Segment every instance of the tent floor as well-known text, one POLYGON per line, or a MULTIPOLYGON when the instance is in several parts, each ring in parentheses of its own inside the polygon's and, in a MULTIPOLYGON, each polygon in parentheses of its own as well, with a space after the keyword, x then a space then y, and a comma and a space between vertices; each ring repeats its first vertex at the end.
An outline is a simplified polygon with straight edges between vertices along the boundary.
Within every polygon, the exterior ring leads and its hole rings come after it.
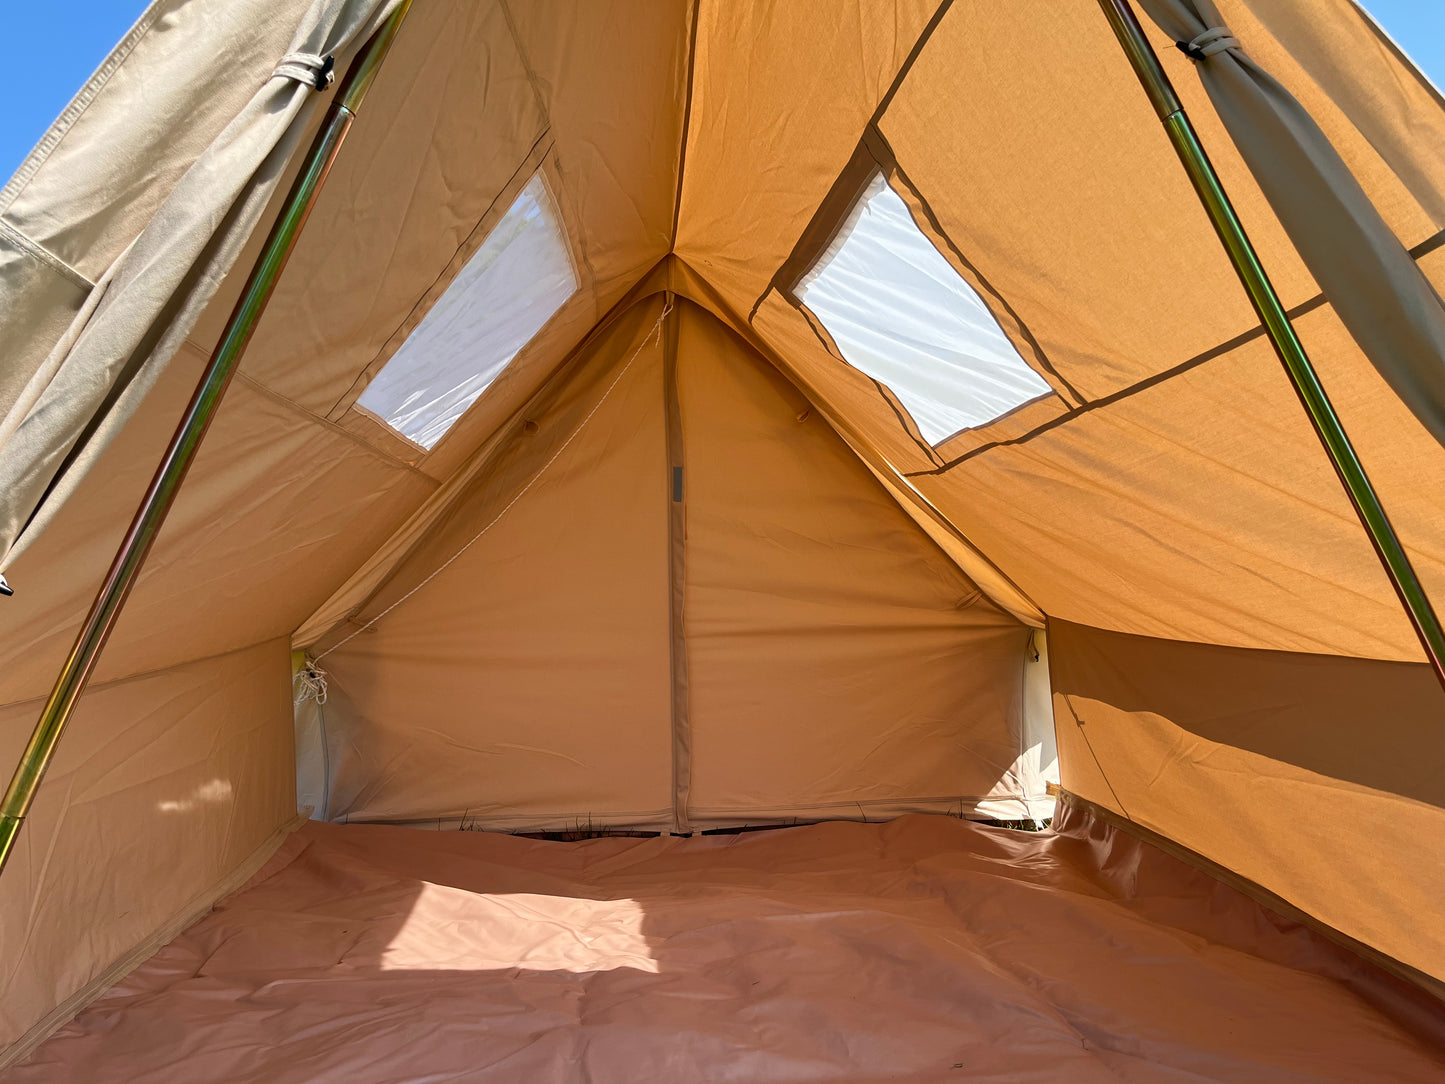
POLYGON ((921 815, 882 824, 834 823, 731 836, 550 842, 479 833, 311 824, 289 839, 256 878, 116 986, 3 1077, 4 1081, 286 1082, 514 1081, 790 1081, 1442 1080, 1445 1025, 1434 1002, 1161 852, 1070 810, 1059 832, 1028 834, 921 815))

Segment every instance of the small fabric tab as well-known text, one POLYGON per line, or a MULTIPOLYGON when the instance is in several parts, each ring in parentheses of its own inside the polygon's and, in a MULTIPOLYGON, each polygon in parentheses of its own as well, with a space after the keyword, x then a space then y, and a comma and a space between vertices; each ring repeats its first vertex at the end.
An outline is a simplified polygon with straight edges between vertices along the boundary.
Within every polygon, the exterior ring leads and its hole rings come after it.
POLYGON ((1208 28, 1188 42, 1176 42, 1177 47, 1193 59, 1200 60, 1232 48, 1238 48, 1240 43, 1225 26, 1218 26, 1208 28))
POLYGON ((334 57, 330 55, 324 56, 306 53, 292 53, 284 56, 273 72, 273 77, 289 78, 313 87, 318 91, 322 91, 331 85, 334 78, 334 57))

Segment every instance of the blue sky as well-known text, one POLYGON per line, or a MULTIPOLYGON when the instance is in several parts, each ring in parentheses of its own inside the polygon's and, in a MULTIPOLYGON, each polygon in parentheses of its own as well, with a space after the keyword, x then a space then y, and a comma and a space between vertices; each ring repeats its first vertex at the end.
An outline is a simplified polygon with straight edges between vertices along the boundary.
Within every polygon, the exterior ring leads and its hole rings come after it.
MULTIPOLYGON (((46 0, 42 2, 6 4, 4 62, 0 70, 0 156, 0 182, 10 176, 73 95, 144 10, 144 0, 46 0)), ((1438 86, 1445 87, 1445 0, 1364 0, 1365 5, 1438 86)))

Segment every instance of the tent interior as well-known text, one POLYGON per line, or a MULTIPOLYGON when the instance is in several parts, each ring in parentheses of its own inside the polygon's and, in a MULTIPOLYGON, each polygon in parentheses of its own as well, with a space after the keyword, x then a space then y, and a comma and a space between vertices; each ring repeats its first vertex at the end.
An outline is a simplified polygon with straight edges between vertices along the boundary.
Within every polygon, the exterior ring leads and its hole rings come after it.
MULTIPOLYGON (((1439 1079, 1445 1068, 1445 699, 1397 594, 1096 0, 663 0, 417 0, 376 77, 55 757, 0 881, 0 1039, 4 1080, 945 1080, 1439 1079)), ((235 305, 330 98, 285 70, 333 53, 340 73, 396 0, 156 0, 0 195, 0 569, 0 760, 16 762, 116 548, 235 305)), ((1146 0, 1146 11, 1203 10, 1313 118, 1427 290, 1445 282, 1445 101, 1353 0, 1146 0)), ((1192 58, 1144 22, 1427 590, 1445 599, 1445 448, 1272 200, 1192 58)))

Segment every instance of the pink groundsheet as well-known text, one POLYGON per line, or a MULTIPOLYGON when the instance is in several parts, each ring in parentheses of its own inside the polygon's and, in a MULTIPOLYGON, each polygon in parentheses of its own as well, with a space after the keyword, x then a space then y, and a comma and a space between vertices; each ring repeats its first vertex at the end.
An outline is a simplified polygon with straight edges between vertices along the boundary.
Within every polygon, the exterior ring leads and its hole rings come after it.
POLYGON ((1438 1003, 1146 844, 1073 811, 1058 832, 1025 833, 918 815, 883 824, 832 823, 762 832, 692 838, 607 838, 565 844, 483 833, 311 824, 293 836, 257 876, 1 1077, 7 1084, 38 1081, 257 1082, 786 1082, 943 1081, 1445 1081, 1445 1018, 1438 1003))

